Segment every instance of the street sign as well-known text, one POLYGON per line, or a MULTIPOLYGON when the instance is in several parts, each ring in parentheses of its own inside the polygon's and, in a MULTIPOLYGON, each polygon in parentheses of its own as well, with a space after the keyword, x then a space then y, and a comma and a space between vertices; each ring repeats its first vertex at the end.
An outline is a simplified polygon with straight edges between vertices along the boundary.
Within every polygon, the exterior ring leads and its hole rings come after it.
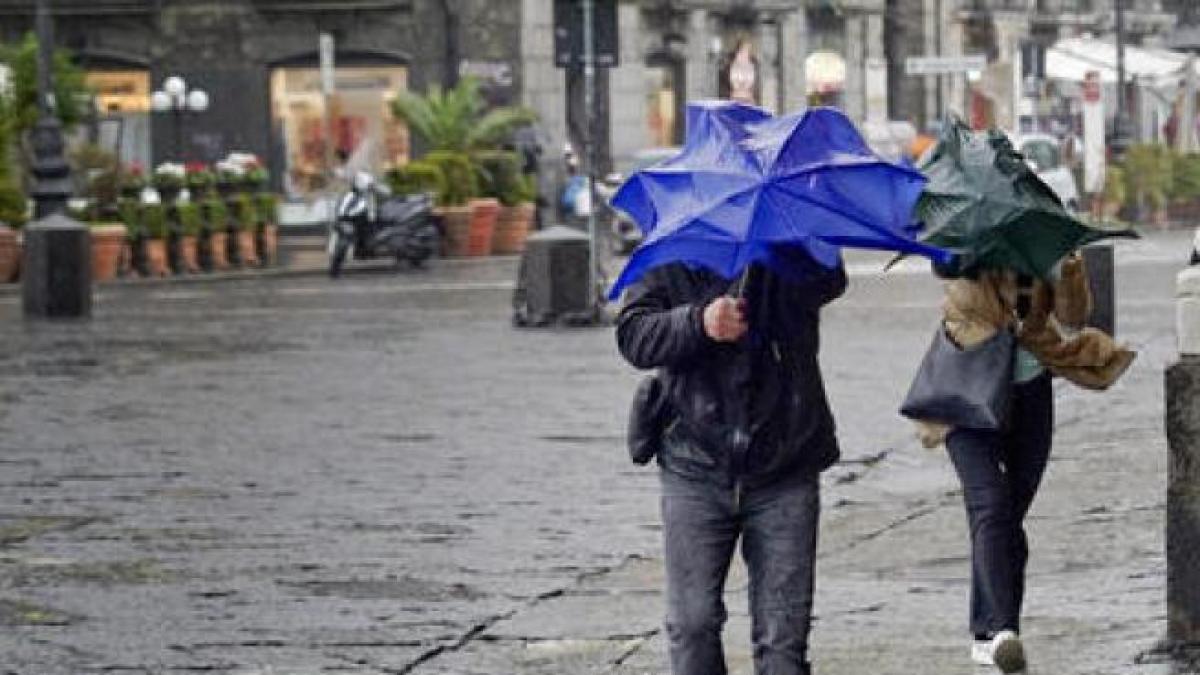
POLYGON ((335 87, 335 66, 334 59, 335 47, 333 35, 326 33, 321 33, 319 37, 319 58, 322 92, 327 95, 333 94, 335 87))
POLYGON ((963 55, 961 56, 938 56, 908 57, 905 61, 905 72, 909 75, 935 75, 977 72, 984 70, 988 64, 985 55, 963 55))
MULTIPOLYGON (((583 18, 582 3, 578 0, 554 0, 554 39, 555 65, 559 68, 582 65, 584 49, 583 36, 583 18)), ((618 45, 617 0, 593 0, 593 14, 595 62, 595 67, 616 67, 618 63, 618 45)))

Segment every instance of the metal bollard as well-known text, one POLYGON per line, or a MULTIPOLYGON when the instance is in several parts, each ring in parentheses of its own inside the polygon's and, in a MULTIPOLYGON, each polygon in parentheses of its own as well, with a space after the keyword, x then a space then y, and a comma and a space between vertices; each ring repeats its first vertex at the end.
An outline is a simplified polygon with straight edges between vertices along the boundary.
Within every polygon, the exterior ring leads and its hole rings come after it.
POLYGON ((1190 267, 1179 274, 1177 281, 1177 328, 1180 357, 1165 373, 1166 405, 1165 422, 1170 456, 1167 497, 1166 547, 1167 575, 1168 643, 1175 645, 1200 645, 1200 267, 1190 267))
POLYGON ((596 321, 596 307, 593 294, 589 292, 589 241, 587 235, 569 227, 555 226, 528 237, 513 301, 515 324, 523 326, 543 326, 559 322, 570 323, 587 323, 596 321))
POLYGON ((92 303, 90 233, 86 226, 61 214, 55 214, 29 224, 24 231, 25 251, 22 266, 23 314, 29 318, 85 318, 90 316, 92 303))
POLYGON ((1088 284, 1093 303, 1093 310, 1087 321, 1087 325, 1098 329, 1115 337, 1115 272, 1114 247, 1109 243, 1088 245, 1082 248, 1085 266, 1088 276, 1088 284))

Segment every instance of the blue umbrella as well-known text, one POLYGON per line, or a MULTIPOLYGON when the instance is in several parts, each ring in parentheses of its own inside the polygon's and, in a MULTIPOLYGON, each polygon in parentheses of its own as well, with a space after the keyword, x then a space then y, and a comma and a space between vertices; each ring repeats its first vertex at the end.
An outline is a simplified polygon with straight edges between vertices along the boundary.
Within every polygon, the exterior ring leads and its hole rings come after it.
POLYGON ((830 108, 815 108, 799 114, 777 117, 751 106, 730 102, 689 103, 685 146, 679 155, 659 165, 634 173, 612 199, 613 206, 628 213, 645 233, 643 244, 635 251, 609 294, 613 298, 653 267, 677 261, 702 266, 730 280, 756 262, 792 278, 804 274, 795 264, 797 249, 829 269, 839 265, 841 246, 922 254, 944 264, 952 254, 913 239, 912 212, 926 180, 918 171, 884 161, 869 149, 853 125, 841 112, 830 108))

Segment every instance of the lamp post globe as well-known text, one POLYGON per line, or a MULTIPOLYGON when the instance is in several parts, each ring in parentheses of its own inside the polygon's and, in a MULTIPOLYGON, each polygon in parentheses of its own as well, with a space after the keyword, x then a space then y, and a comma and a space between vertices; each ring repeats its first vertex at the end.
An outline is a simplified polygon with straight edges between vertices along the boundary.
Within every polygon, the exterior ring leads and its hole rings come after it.
POLYGON ((152 110, 156 112, 168 112, 172 107, 173 103, 170 94, 162 90, 153 92, 150 102, 152 110))
POLYGON ((188 109, 194 112, 203 112, 208 109, 209 101, 208 94, 204 91, 199 89, 195 89, 187 94, 187 105, 188 109))
POLYGON ((176 76, 170 76, 163 82, 163 88, 166 93, 176 98, 183 96, 186 91, 186 84, 182 77, 176 76))

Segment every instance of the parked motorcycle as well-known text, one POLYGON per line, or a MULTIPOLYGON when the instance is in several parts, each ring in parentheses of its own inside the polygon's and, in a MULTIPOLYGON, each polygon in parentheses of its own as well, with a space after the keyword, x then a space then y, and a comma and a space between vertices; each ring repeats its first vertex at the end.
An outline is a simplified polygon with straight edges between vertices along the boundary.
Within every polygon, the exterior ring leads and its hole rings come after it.
POLYGON ((418 194, 405 197, 392 197, 389 190, 367 173, 358 173, 352 181, 350 189, 337 200, 334 213, 335 217, 330 229, 327 249, 330 277, 338 277, 346 260, 385 257, 394 257, 397 263, 420 267, 435 252, 439 237, 438 223, 433 213, 433 196, 428 194, 418 194))

